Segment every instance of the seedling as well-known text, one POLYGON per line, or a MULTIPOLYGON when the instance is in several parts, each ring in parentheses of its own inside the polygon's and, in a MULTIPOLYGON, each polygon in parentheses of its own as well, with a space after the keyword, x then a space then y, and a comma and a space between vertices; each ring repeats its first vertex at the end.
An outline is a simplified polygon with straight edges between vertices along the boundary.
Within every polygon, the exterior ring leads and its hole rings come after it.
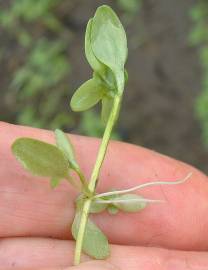
POLYGON ((107 210, 109 213, 114 215, 120 211, 129 212, 137 212, 142 210, 147 207, 149 203, 162 202, 159 200, 153 200, 131 192, 154 185, 175 184, 182 183, 190 177, 190 174, 182 180, 171 182, 155 182, 145 183, 135 187, 124 190, 113 190, 100 194, 96 193, 96 188, 98 181, 101 167, 105 156, 112 131, 118 117, 124 88, 128 78, 127 72, 124 67, 127 59, 127 41, 125 31, 118 17, 109 6, 104 5, 98 8, 93 18, 90 19, 87 25, 85 40, 85 51, 86 57, 93 71, 92 78, 86 82, 76 91, 71 100, 71 108, 75 111, 85 111, 100 102, 102 107, 101 114, 102 121, 105 123, 105 129, 95 164, 89 182, 86 178, 75 158, 75 151, 68 137, 60 130, 55 130, 56 146, 37 140, 30 138, 19 138, 12 144, 12 150, 17 159, 21 162, 25 169, 29 170, 33 175, 49 177, 53 189, 64 179, 68 181, 79 193, 75 203, 76 207, 76 212, 72 227, 72 235, 76 241, 76 245, 74 259, 74 265, 79 265, 82 251, 96 259, 106 259, 110 254, 110 250, 108 240, 104 234, 89 218, 89 214, 98 214, 107 210), (72 172, 76 173, 78 177, 74 179, 72 172))

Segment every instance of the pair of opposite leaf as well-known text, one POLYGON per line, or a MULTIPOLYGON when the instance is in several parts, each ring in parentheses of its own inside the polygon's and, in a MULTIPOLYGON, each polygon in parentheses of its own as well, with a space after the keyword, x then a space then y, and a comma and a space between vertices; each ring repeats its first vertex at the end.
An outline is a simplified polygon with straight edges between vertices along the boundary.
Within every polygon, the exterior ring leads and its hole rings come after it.
MULTIPOLYGON (((56 130, 55 133, 57 146, 30 138, 20 138, 15 141, 12 146, 12 152, 25 168, 34 175, 46 177, 51 177, 51 186, 56 187, 62 179, 67 179, 74 187, 74 182, 70 175, 70 171, 73 170, 80 173, 80 168, 75 159, 73 148, 67 136, 60 130, 56 130)), ((116 191, 116 190, 100 194, 95 194, 92 198, 92 202, 90 210, 90 213, 95 214, 106 210, 111 214, 115 214, 120 210, 126 212, 138 212, 145 208, 149 202, 159 202, 156 200, 151 200, 143 198, 140 196, 135 194, 131 194, 131 192, 149 186, 163 184, 177 184, 182 183, 188 179, 191 174, 189 174, 186 178, 180 181, 170 182, 150 182, 125 190, 116 191)), ((84 239, 82 248, 84 252, 93 258, 98 259, 104 259, 108 257, 110 253, 109 244, 107 238, 101 230, 89 219, 88 219, 85 231, 84 239)), ((82 209, 84 202, 87 197, 82 181, 80 190, 81 194, 77 199, 76 204, 76 211, 75 218, 72 225, 72 234, 75 240, 77 239, 82 209)))
MULTIPOLYGON (((51 177, 51 186, 54 188, 59 184, 60 180, 66 179, 73 184, 72 180, 70 177, 70 170, 72 169, 76 171, 80 169, 78 165, 75 160, 74 155, 73 149, 71 144, 64 133, 60 130, 56 130, 55 133, 57 146, 52 145, 41 141, 30 138, 20 138, 15 141, 12 146, 12 151, 16 158, 20 161, 24 168, 31 172, 33 175, 47 177, 51 177)), ((90 220, 88 220, 86 228, 84 241, 83 246, 83 251, 90 256, 97 259, 103 259, 109 256, 110 252, 108 241, 106 237, 98 227, 90 220)), ((72 235, 76 240, 79 227, 80 219, 80 213, 81 212, 77 211, 72 226, 72 235)), ((82 191, 83 185, 80 191, 82 191)))
POLYGON ((85 82, 74 94, 71 101, 71 108, 75 111, 83 111, 92 107, 101 101, 102 103, 101 117, 104 123, 106 123, 113 105, 114 96, 121 96, 123 92, 125 83, 128 79, 127 72, 124 67, 127 57, 128 50, 127 47, 127 40, 125 31, 118 17, 110 7, 105 5, 98 8, 94 17, 90 19, 87 25, 85 37, 85 55, 93 71, 93 78, 85 82))
MULTIPOLYGON (((30 138, 20 138, 15 141, 12 146, 12 152, 25 168, 34 175, 46 177, 51 177, 51 185, 53 188, 57 186, 61 180, 66 179, 73 184, 75 184, 70 176, 70 170, 79 171, 80 173, 80 168, 76 161, 73 148, 67 136, 60 130, 56 130, 55 133, 57 146, 30 138)), ((114 214, 121 210, 128 212, 133 212, 141 210, 146 206, 146 202, 140 202, 139 198, 142 198, 135 194, 120 195, 106 196, 103 200, 102 196, 92 201, 90 213, 99 213, 107 209, 109 213, 114 214), (124 198, 126 202, 125 204, 124 198)), ((92 257, 98 259, 103 259, 109 256, 110 251, 108 241, 106 237, 98 227, 89 219, 87 223, 83 245, 83 251, 92 257)), ((76 240, 78 231, 82 206, 87 195, 83 191, 83 185, 80 191, 83 194, 77 198, 77 206, 75 218, 72 227, 72 234, 76 240)))

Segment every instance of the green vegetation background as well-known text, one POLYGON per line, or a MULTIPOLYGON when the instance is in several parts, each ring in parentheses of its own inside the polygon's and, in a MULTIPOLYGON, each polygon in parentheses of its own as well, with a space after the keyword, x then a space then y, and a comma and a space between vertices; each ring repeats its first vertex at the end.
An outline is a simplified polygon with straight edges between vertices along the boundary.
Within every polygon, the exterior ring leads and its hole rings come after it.
POLYGON ((72 94, 77 87, 90 76, 90 69, 84 57, 84 34, 86 23, 97 7, 103 3, 111 5, 119 14, 127 30, 129 41, 129 61, 127 67, 129 71, 129 84, 126 90, 121 116, 114 138, 121 139, 145 146, 193 164, 208 172, 207 160, 208 134, 208 32, 207 28, 208 14, 208 4, 206 0, 177 0, 173 1, 135 0, 94 1, 89 0, 0 0, 0 91, 1 95, 0 104, 0 120, 43 128, 53 129, 58 127, 70 132, 76 132, 92 136, 101 136, 103 127, 95 111, 90 111, 83 114, 74 114, 69 108, 69 101, 72 94))

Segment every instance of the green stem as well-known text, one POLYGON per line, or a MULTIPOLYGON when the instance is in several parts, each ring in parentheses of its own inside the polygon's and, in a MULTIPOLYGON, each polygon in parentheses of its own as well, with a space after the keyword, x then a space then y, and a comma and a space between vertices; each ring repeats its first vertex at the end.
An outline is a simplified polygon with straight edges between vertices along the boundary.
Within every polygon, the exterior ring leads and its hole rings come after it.
POLYGON ((88 187, 91 192, 94 193, 98 180, 99 173, 106 153, 108 144, 109 142, 113 127, 115 123, 116 122, 120 107, 121 98, 120 96, 116 96, 114 99, 113 107, 107 123, 106 128, 104 132, 103 138, 100 146, 97 158, 91 177, 88 187))
MULTIPOLYGON (((105 156, 112 131, 114 125, 117 119, 118 114, 120 109, 121 97, 117 95, 114 99, 112 110, 107 123, 99 150, 95 165, 94 166, 88 187, 92 195, 95 193, 96 186, 97 184, 100 171, 105 156)), ((92 198, 88 198, 85 202, 83 207, 82 212, 79 228, 76 244, 74 260, 74 265, 78 265, 80 262, 84 236, 86 226, 89 214, 90 207, 92 198)))

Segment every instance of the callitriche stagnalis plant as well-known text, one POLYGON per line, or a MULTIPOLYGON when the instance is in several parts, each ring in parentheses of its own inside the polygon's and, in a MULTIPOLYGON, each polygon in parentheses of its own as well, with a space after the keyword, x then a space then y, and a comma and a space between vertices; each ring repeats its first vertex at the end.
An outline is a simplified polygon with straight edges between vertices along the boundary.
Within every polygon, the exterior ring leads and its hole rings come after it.
POLYGON ((152 203, 162 202, 159 200, 155 200, 143 197, 133 192, 153 185, 178 184, 182 183, 190 177, 191 173, 181 180, 166 182, 149 182, 130 188, 123 190, 112 190, 104 193, 98 194, 96 189, 102 164, 104 160, 111 134, 118 117, 125 85, 128 79, 128 74, 124 67, 127 59, 127 40, 125 31, 119 19, 112 9, 108 5, 103 5, 97 9, 94 17, 90 19, 87 25, 85 37, 85 52, 88 62, 93 70, 92 78, 87 81, 76 91, 71 100, 70 104, 73 111, 84 111, 89 109, 100 102, 102 107, 101 112, 101 118, 105 125, 105 129, 91 176, 88 181, 85 176, 76 160, 74 149, 67 135, 60 130, 55 130, 56 146, 42 141, 24 137, 16 139, 12 146, 13 153, 23 166, 34 175, 50 178, 51 187, 55 189, 61 180, 67 180, 79 193, 75 202, 76 208, 75 217, 71 229, 72 234, 76 242, 74 258, 74 265, 80 264, 82 251, 93 258, 98 259, 104 259, 110 256, 110 249, 107 237, 104 234, 89 218, 90 214, 98 214, 107 210, 109 214, 114 215, 120 211, 127 212, 137 212, 142 210, 152 203), (74 173, 78 176, 75 180, 74 173))

